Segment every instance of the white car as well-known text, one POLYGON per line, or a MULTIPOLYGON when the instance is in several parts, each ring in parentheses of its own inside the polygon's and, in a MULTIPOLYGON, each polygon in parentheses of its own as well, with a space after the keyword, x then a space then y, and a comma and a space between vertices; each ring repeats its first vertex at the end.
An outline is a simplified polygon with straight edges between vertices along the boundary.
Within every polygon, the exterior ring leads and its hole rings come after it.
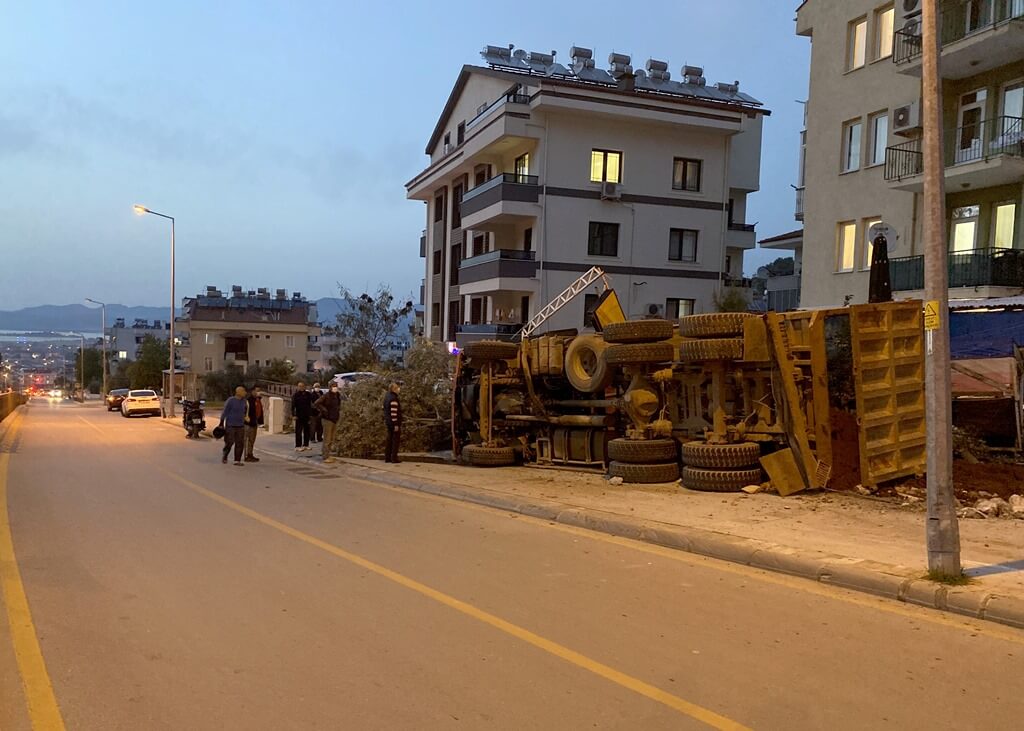
POLYGON ((352 384, 362 380, 376 378, 379 374, 372 372, 348 372, 335 374, 330 382, 338 385, 341 390, 352 384))
POLYGON ((122 416, 127 417, 140 413, 161 416, 162 414, 160 399, 154 390, 131 390, 124 399, 121 404, 121 410, 122 416))

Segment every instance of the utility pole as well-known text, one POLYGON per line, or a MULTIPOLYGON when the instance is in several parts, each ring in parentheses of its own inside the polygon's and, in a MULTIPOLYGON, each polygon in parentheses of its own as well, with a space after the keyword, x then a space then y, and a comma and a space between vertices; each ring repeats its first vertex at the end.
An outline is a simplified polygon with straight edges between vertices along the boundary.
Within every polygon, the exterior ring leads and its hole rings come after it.
POLYGON ((950 343, 948 324, 948 252, 946 232, 942 84, 940 73, 941 40, 938 32, 939 0, 926 0, 923 4, 923 140, 924 194, 924 255, 926 312, 932 316, 926 318, 927 519, 926 534, 929 572, 948 577, 961 575, 960 544, 952 477, 952 446, 950 343))
POLYGON ((87 301, 101 306, 102 354, 102 390, 101 392, 104 398, 107 393, 107 347, 105 310, 106 304, 90 298, 86 298, 87 301))

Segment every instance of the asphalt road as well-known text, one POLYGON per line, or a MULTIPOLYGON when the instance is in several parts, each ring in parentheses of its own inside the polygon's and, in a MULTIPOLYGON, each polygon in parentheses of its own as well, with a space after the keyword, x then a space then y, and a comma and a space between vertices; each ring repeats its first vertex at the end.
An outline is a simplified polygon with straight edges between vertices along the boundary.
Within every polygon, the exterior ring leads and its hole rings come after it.
POLYGON ((182 430, 154 418, 124 419, 99 408, 37 401, 7 431, 0 453, 0 496, 6 490, 9 517, 0 509, 0 581, 5 611, 0 613, 0 728, 147 729, 674 729, 707 728, 816 729, 1020 729, 1023 710, 1024 633, 759 571, 412 492, 298 470, 294 463, 268 458, 241 468, 222 465, 213 440, 187 441, 182 430))

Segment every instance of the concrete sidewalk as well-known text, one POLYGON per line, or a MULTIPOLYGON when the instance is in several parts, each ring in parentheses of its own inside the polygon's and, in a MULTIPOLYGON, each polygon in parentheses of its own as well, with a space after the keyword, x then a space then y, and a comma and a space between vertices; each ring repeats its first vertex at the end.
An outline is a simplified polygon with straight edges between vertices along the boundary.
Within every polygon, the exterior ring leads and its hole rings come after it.
POLYGON ((922 579, 926 569, 923 502, 907 508, 892 500, 835 493, 820 493, 782 498, 775 494, 701 493, 674 486, 613 486, 601 475, 564 470, 516 467, 483 469, 456 465, 407 462, 393 466, 379 461, 348 459, 322 465, 318 443, 308 452, 295 453, 293 435, 260 435, 256 450, 323 469, 341 471, 361 479, 413 489, 676 548, 705 555, 1016 626, 1024 628, 1024 520, 961 520, 963 563, 973 581, 969 586, 949 587, 922 579))

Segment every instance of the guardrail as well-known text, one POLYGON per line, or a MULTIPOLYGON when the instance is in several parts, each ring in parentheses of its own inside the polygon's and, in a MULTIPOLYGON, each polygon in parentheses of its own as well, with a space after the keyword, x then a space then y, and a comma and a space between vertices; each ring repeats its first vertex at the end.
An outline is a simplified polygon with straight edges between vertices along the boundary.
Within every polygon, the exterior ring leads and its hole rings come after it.
POLYGON ((11 391, 0 395, 0 421, 2 421, 20 405, 27 402, 27 398, 20 393, 11 391))
MULTIPOLYGON (((984 248, 970 251, 950 253, 948 257, 949 287, 1001 286, 1019 288, 1024 287, 1024 250, 1001 248, 984 248)), ((893 291, 907 291, 924 289, 924 256, 890 258, 890 277, 893 291)))

